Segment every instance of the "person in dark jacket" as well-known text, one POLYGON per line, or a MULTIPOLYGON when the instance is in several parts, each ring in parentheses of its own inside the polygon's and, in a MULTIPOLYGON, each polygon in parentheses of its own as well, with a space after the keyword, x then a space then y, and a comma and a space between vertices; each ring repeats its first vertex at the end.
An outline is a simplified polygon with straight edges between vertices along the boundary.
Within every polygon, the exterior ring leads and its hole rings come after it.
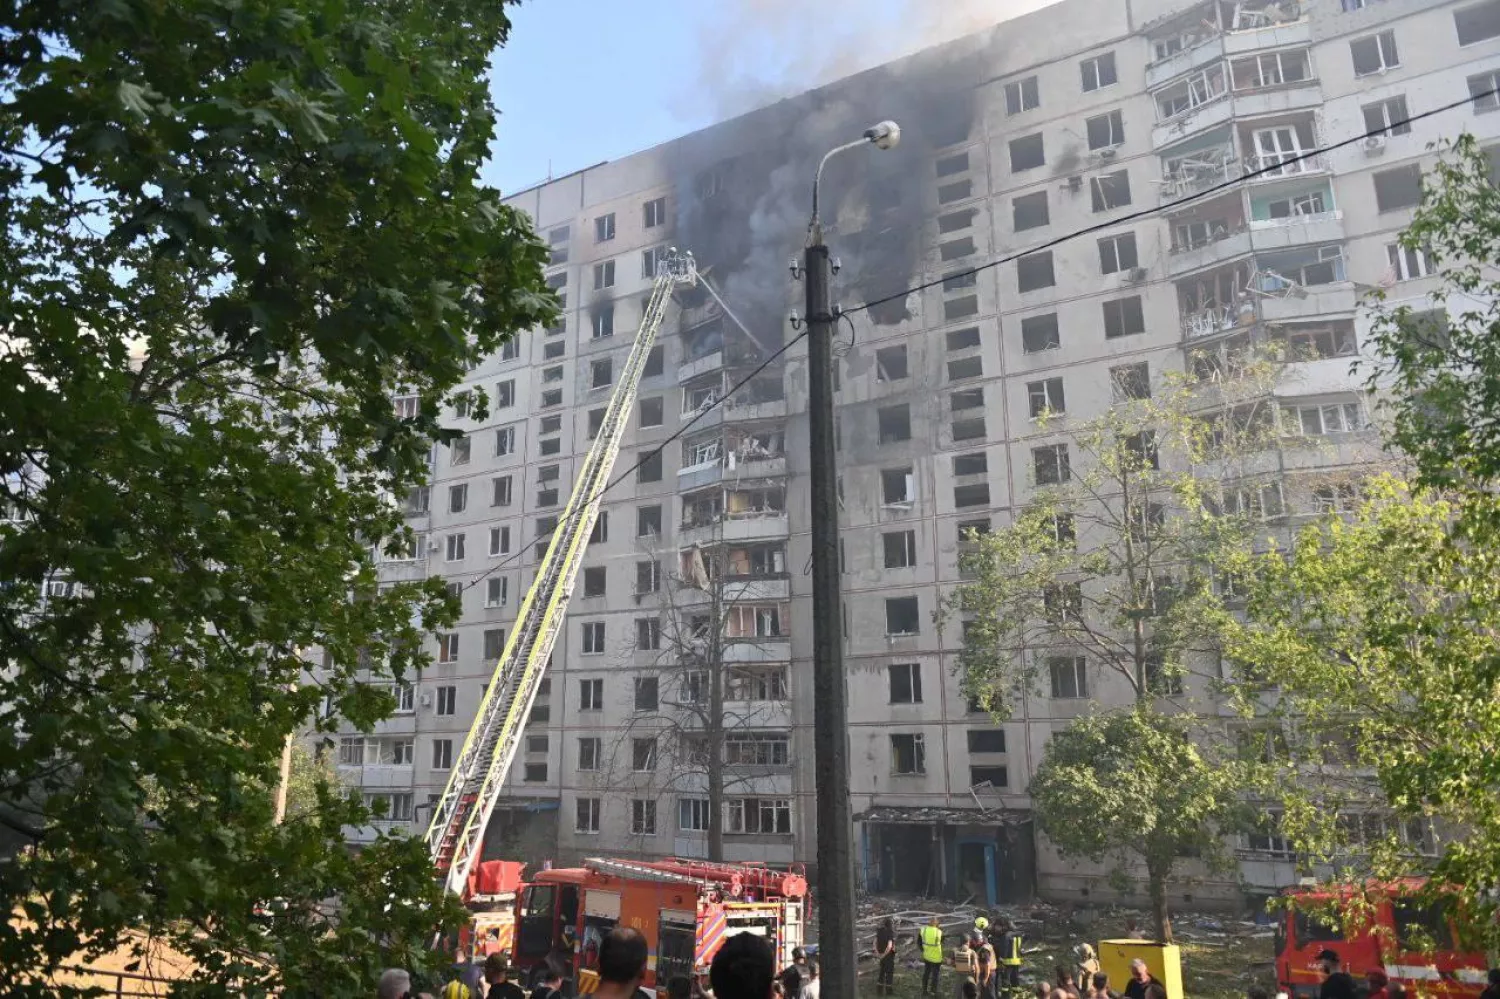
POLYGON ((1338 953, 1330 949, 1325 949, 1318 955, 1325 977, 1319 988, 1318 999, 1357 999, 1357 990, 1354 978, 1341 969, 1341 961, 1338 953))
POLYGON ((1147 999, 1147 991, 1150 986, 1161 984, 1151 974, 1144 960, 1136 959, 1131 962, 1130 969, 1131 979, 1127 984, 1123 992, 1124 999, 1147 999))

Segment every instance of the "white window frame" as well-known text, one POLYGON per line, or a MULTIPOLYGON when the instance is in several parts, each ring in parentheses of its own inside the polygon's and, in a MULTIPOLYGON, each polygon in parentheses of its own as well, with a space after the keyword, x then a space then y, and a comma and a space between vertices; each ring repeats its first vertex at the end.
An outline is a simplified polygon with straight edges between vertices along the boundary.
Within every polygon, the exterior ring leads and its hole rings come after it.
POLYGON ((575 800, 575 824, 574 833, 578 835, 597 835, 600 831, 602 807, 601 798, 581 797, 575 800))
POLYGON ((657 816, 657 801, 653 799, 638 799, 632 799, 631 834, 641 836, 653 836, 657 834, 658 827, 657 816))
POLYGON ((596 772, 600 770, 602 765, 602 738, 595 736, 577 738, 577 770, 581 772, 596 772))
POLYGON ((491 527, 489 531, 489 557, 496 557, 509 553, 511 549, 510 526, 491 527))
POLYGON ((1435 272, 1433 266, 1423 251, 1419 249, 1409 249, 1398 243, 1387 244, 1387 254, 1391 269, 1397 281, 1407 281, 1432 276, 1435 272))
POLYGON ((1471 98, 1471 105, 1474 113, 1486 113, 1500 109, 1500 94, 1493 91, 1500 91, 1500 68, 1468 77, 1466 82, 1471 98))
POLYGON ((1307 403, 1283 406, 1281 410, 1281 430, 1285 436, 1318 437, 1357 432, 1367 429, 1368 425, 1362 404, 1356 399, 1329 402, 1307 403))
POLYGON ((1373 40, 1380 64, 1379 68, 1362 73, 1355 67, 1354 72, 1355 79, 1378 75, 1400 66, 1399 48, 1396 44, 1394 29, 1382 31, 1350 40, 1351 62, 1354 60, 1353 52, 1356 45, 1373 40))
POLYGON ((1035 421, 1047 416, 1058 416, 1066 413, 1063 379, 1058 376, 1027 383, 1029 420, 1035 421))
POLYGON ((602 655, 605 651, 605 624, 601 621, 582 622, 581 629, 581 655, 602 655))
POLYGON ((708 832, 710 824, 710 804, 707 798, 682 797, 678 799, 678 830, 682 832, 708 832))
POLYGON ((1076 700, 1088 698, 1087 659, 1082 656, 1053 655, 1045 657, 1050 687, 1050 697, 1055 700, 1076 700), (1064 677, 1071 681, 1073 693, 1065 693, 1066 685, 1057 682, 1064 677), (1059 665, 1064 672, 1059 673, 1059 665))
POLYGON ((464 561, 466 557, 466 532, 458 532, 445 535, 445 562, 457 562, 464 561))
POLYGON ((433 739, 432 746, 432 770, 452 770, 452 754, 453 740, 448 738, 433 739))
POLYGON ((439 649, 439 663, 452 663, 458 661, 460 645, 458 632, 440 633, 438 637, 439 649))
POLYGON ((1079 61, 1082 89, 1086 93, 1095 92, 1118 84, 1118 64, 1113 50, 1079 61), (1110 68, 1111 81, 1104 82, 1101 70, 1107 61, 1110 68))
POLYGON ((505 607, 508 603, 508 577, 502 576, 493 576, 486 580, 485 608, 491 608, 505 607))
POLYGON ((890 733, 889 741, 891 757, 890 772, 892 776, 922 776, 926 774, 926 750, 924 733, 907 733, 890 733), (898 754, 896 744, 898 738, 903 739, 910 738, 912 742, 912 758, 913 770, 898 770, 898 754))
POLYGON ((1034 73, 1033 75, 1009 82, 1004 85, 1007 116, 1014 116, 1040 107, 1039 79, 1034 73), (1027 104, 1028 92, 1027 84, 1030 84, 1030 93, 1031 103, 1027 104))

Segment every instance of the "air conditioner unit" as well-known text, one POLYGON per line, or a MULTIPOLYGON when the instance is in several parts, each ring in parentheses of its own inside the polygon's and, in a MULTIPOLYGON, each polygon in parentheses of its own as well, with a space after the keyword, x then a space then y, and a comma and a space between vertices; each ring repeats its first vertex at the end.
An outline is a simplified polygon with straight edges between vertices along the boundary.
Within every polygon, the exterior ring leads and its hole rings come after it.
POLYGON ((1118 155, 1118 148, 1114 146, 1109 146, 1096 151, 1095 156, 1098 161, 1107 161, 1112 160, 1118 155))
POLYGON ((1147 270, 1142 267, 1136 267, 1125 272, 1125 282, 1129 284, 1138 284, 1144 282, 1147 277, 1147 270))
POLYGON ((1076 193, 1081 190, 1083 183, 1083 179, 1081 175, 1075 175, 1069 177, 1066 182, 1066 187, 1071 191, 1076 193))
POLYGON ((423 693, 420 697, 420 705, 423 707, 431 707, 433 700, 432 694, 429 692, 427 693, 423 693))
POLYGON ((1385 149, 1387 140, 1384 135, 1373 135, 1365 138, 1363 143, 1363 147, 1367 155, 1372 156, 1381 154, 1385 149))

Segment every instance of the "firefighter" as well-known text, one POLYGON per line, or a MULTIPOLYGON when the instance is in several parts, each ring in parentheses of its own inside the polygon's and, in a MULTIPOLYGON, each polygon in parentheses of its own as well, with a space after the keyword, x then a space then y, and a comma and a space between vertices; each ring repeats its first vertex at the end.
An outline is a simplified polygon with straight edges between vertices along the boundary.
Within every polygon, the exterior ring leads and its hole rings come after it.
POLYGON ((1009 919, 1002 921, 1000 925, 1001 932, 995 948, 998 963, 1002 972, 1002 985, 1013 988, 1019 986, 1022 961, 1023 938, 1009 919))
POLYGON ((937 996, 943 957, 943 936, 939 916, 933 914, 928 925, 923 927, 920 932, 920 937, 923 965, 922 991, 924 995, 937 996))

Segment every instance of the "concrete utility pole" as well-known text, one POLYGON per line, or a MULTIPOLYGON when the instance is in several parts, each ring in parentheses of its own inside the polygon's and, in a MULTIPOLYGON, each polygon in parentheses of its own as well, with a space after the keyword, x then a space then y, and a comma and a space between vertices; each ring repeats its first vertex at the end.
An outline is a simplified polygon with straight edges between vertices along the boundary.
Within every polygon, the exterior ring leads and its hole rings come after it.
POLYGON ((842 649, 842 610, 840 584, 832 342, 836 318, 832 310, 830 286, 834 268, 823 234, 818 205, 818 185, 826 162, 838 153, 871 143, 884 150, 899 143, 900 128, 887 120, 866 131, 863 138, 829 151, 820 162, 814 179, 812 213, 803 263, 809 343, 809 395, 814 674, 814 739, 817 816, 817 885, 819 897, 819 953, 823 984, 832 998, 856 996, 855 912, 845 676, 842 649))

